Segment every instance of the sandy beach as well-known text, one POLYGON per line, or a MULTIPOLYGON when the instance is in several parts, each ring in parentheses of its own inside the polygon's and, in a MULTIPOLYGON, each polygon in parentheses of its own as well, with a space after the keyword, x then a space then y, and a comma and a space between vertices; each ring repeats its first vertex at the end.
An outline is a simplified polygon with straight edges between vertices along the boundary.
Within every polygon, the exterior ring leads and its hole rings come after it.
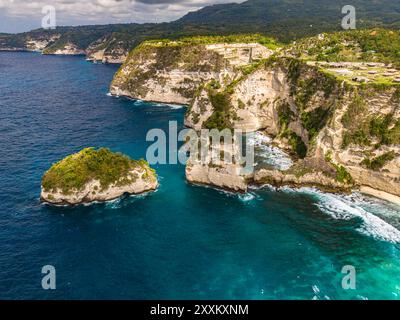
POLYGON ((400 197, 390 194, 386 192, 377 190, 367 186, 361 186, 360 188, 360 192, 365 194, 369 195, 382 199, 389 201, 396 204, 400 206, 400 197))

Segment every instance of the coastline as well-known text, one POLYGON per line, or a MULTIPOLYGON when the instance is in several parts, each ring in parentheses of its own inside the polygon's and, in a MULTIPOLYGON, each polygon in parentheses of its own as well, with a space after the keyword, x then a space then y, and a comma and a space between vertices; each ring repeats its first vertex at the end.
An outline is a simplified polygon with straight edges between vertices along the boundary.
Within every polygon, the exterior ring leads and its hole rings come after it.
MULTIPOLYGON (((306 183, 296 184, 298 183, 292 183, 266 183, 274 188, 278 188, 283 186, 287 186, 298 189, 304 187, 314 187, 323 192, 335 194, 342 193, 349 194, 355 191, 359 191, 363 194, 387 201, 396 205, 400 206, 400 197, 383 191, 366 186, 359 186, 358 189, 351 190, 347 188, 333 188, 322 184, 306 183)), ((248 192, 240 191, 235 191, 228 188, 221 187, 204 183, 191 181, 186 181, 191 185, 201 187, 210 187, 210 188, 222 191, 239 194, 245 194, 248 192)), ((118 95, 109 91, 109 96, 120 98, 124 98, 130 100, 146 102, 153 103, 163 104, 167 105, 173 103, 159 102, 161 101, 146 100, 135 98, 125 95, 118 95)), ((265 183, 260 183, 256 181, 253 181, 253 186, 259 187, 265 185, 265 183)), ((187 107, 187 105, 182 105, 180 106, 187 107)))
POLYGON ((111 97, 120 98, 122 98, 133 101, 138 101, 148 103, 160 104, 167 105, 171 105, 184 107, 188 108, 188 104, 184 104, 177 102, 172 102, 160 101, 148 99, 145 100, 145 99, 136 98, 132 96, 124 94, 121 94, 113 93, 111 89, 107 94, 111 97))
POLYGON ((397 196, 389 193, 372 188, 368 186, 360 186, 359 191, 364 194, 378 198, 384 200, 388 201, 397 205, 400 206, 400 197, 397 196))
POLYGON ((56 207, 71 207, 84 206, 107 203, 126 198, 138 196, 145 196, 149 195, 158 191, 157 189, 152 189, 154 190, 149 190, 138 193, 129 193, 127 192, 118 196, 112 198, 101 200, 101 199, 90 201, 84 200, 78 203, 72 203, 65 201, 64 201, 57 203, 50 202, 42 197, 41 195, 39 198, 39 203, 45 205, 56 207))

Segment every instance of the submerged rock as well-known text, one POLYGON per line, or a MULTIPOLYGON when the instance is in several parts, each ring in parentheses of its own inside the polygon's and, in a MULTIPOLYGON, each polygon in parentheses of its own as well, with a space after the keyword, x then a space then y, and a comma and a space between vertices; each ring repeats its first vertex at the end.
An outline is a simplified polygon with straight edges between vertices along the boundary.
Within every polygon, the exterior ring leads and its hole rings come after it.
POLYGON ((125 194, 138 194, 157 189, 158 184, 157 177, 155 172, 148 164, 145 160, 133 160, 126 156, 119 153, 114 153, 104 147, 97 150, 93 148, 86 148, 75 154, 68 156, 59 162, 53 165, 44 175, 42 179, 41 197, 41 201, 53 204, 68 204, 72 205, 97 201, 106 201, 115 199, 125 194))

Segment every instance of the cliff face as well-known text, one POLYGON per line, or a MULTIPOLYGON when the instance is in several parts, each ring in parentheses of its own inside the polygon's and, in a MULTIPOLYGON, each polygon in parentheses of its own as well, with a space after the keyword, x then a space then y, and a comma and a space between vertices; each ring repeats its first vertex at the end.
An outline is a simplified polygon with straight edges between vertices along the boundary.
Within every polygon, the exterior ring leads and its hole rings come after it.
POLYGON ((26 42, 26 46, 27 50, 32 51, 37 51, 42 52, 45 48, 53 43, 59 39, 61 35, 59 34, 53 34, 55 35, 44 36, 46 37, 27 38, 26 42))
MULTIPOLYGON (((278 185, 284 183, 298 185, 305 184, 324 185, 330 188, 349 188, 353 185, 370 187, 400 196, 400 87, 394 84, 383 85, 371 84, 358 85, 347 82, 330 74, 326 69, 295 59, 279 58, 275 61, 261 65, 243 80, 222 90, 227 95, 232 128, 252 131, 261 129, 275 137, 274 142, 284 148, 294 151, 297 157, 306 159, 297 162, 299 172, 287 171, 284 176, 264 171, 265 179, 273 177, 270 181, 275 181, 278 185)), ((215 113, 212 96, 217 94, 211 90, 200 97, 210 117, 199 117, 199 123, 193 123, 192 108, 188 114, 186 124, 195 128, 200 128, 216 122, 209 121, 215 113)), ((256 171, 256 180, 262 181, 262 173, 256 171)), ((193 105, 195 112, 201 112, 196 101, 193 105)))
POLYGON ((103 37, 93 42, 88 46, 86 50, 87 56, 87 60, 96 62, 107 63, 115 63, 122 64, 126 59, 129 53, 129 49, 135 45, 135 41, 132 40, 130 41, 120 39, 112 34, 103 37))
MULTIPOLYGON (((349 189, 355 187, 371 187, 400 197, 400 90, 397 82, 400 72, 393 65, 376 63, 376 58, 372 57, 373 62, 354 62, 324 63, 300 57, 287 50, 279 51, 269 58, 271 51, 260 49, 260 45, 232 44, 215 44, 211 46, 191 46, 157 45, 153 44, 132 53, 115 77, 111 86, 112 93, 145 100, 188 104, 185 125, 199 130, 203 128, 226 128, 253 131, 261 130, 274 138, 273 144, 291 152, 296 162, 292 169, 281 171, 264 169, 257 171, 251 179, 240 174, 230 165, 216 167, 194 165, 189 161, 186 174, 189 181, 210 184, 243 191, 249 180, 253 179, 258 183, 263 183, 323 186, 327 189, 349 189), (258 50, 259 54, 255 60, 254 52, 258 50)), ((364 56, 360 47, 348 42, 357 51, 353 59, 364 56)), ((328 38, 319 37, 328 43, 328 38)))
POLYGON ((321 131, 316 140, 315 155, 332 154, 332 160, 345 166, 357 184, 370 187, 400 196, 400 101, 399 97, 400 87, 392 87, 376 88, 368 86, 364 88, 355 88, 344 97, 350 99, 343 103, 343 107, 335 111, 327 125, 321 131))
POLYGON ((227 119, 231 124, 231 128, 240 129, 247 131, 255 131, 267 128, 269 133, 274 134, 278 134, 278 129, 276 116, 276 112, 279 102, 284 99, 289 95, 289 87, 285 78, 285 74, 284 70, 278 68, 268 70, 258 68, 249 75, 241 74, 228 83, 218 82, 216 86, 204 86, 191 104, 185 119, 185 125, 199 130, 203 127, 210 127, 213 115, 219 111, 224 112, 227 119), (223 111, 217 99, 219 97, 226 101, 223 111))
POLYGON ((10 35, 6 35, 0 36, 0 51, 37 51, 41 52, 54 43, 61 37, 61 34, 57 32, 47 32, 49 33, 27 34, 14 38, 10 35))
POLYGON ((42 188, 41 195, 41 200, 51 204, 68 205, 72 205, 97 201, 102 202, 116 199, 126 194, 133 195, 156 190, 157 186, 158 186, 157 179, 153 178, 143 177, 147 174, 145 170, 133 170, 120 181, 129 179, 123 183, 117 182, 110 185, 106 188, 102 188, 99 180, 93 180, 87 183, 82 189, 76 190, 66 193, 59 189, 48 191, 42 188))
POLYGON ((191 103, 199 87, 212 79, 228 83, 240 76, 240 67, 246 65, 253 59, 260 59, 268 57, 272 51, 261 45, 255 43, 243 44, 199 44, 191 45, 174 42, 147 42, 132 51, 127 60, 114 77, 110 90, 112 94, 145 100, 169 103, 186 104, 191 103))
POLYGON ((42 52, 44 54, 63 55, 84 55, 86 54, 85 50, 79 48, 78 46, 71 42, 69 42, 50 49, 45 48, 42 52))
POLYGON ((222 164, 218 166, 212 166, 205 164, 201 164, 193 163, 189 161, 186 167, 186 179, 190 182, 195 184, 206 185, 211 185, 223 189, 232 190, 238 192, 246 192, 248 187, 248 182, 252 177, 252 175, 246 175, 242 173, 242 168, 240 165, 230 164, 222 164))
POLYGON ((105 31, 99 31, 95 29, 87 31, 82 31, 82 33, 72 34, 69 27, 62 27, 55 30, 36 30, 29 33, 14 35, 0 35, 0 51, 35 51, 53 55, 87 55, 87 60, 105 63, 123 63, 127 56, 130 48, 135 46, 136 41, 132 39, 124 41, 120 39, 113 34, 108 34, 102 37, 99 36, 105 31), (85 36, 88 31, 88 37, 85 36))
POLYGON ((118 64, 122 64, 126 59, 129 51, 119 47, 113 48, 97 49, 99 48, 92 46, 87 49, 87 60, 89 61, 105 63, 118 64))

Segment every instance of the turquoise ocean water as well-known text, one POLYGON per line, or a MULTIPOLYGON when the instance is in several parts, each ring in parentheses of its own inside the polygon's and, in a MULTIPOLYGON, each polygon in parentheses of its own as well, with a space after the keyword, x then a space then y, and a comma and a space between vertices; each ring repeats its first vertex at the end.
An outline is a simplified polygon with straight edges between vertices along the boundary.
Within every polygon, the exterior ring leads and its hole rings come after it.
POLYGON ((156 165, 161 185, 157 192, 144 196, 126 198, 108 203, 74 207, 51 207, 39 203, 41 175, 56 161, 87 146, 104 146, 136 158, 143 158, 150 143, 145 141, 147 130, 154 128, 168 129, 168 121, 178 121, 179 127, 183 127, 184 108, 147 103, 108 96, 108 87, 117 66, 90 64, 81 57, 59 57, 28 53, 0 53, 0 298, 109 299, 400 299, 400 208, 385 202, 356 194, 349 196, 325 194, 312 189, 253 189, 244 196, 186 184, 183 165, 156 165), (41 288, 41 267, 50 264, 57 269, 57 290, 46 291, 41 288), (341 268, 346 265, 354 265, 357 273, 357 290, 344 290, 341 285, 342 277, 341 268))

